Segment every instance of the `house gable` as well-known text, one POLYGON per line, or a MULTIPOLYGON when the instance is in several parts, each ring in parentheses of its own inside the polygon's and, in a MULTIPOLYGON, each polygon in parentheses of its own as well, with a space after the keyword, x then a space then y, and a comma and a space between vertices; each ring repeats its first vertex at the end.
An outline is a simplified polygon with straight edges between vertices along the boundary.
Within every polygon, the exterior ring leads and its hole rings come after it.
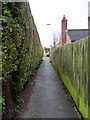
POLYGON ((71 42, 76 42, 74 41, 80 40, 86 38, 89 34, 88 29, 69 29, 67 32, 67 33, 69 36, 71 40, 71 42))

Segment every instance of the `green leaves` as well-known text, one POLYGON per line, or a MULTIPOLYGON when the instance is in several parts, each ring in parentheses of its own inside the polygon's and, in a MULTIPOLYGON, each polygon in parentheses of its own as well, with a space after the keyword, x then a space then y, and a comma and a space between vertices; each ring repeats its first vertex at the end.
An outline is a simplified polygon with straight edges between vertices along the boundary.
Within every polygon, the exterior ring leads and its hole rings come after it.
POLYGON ((3 96, 0 96, 0 110, 2 107, 2 111, 5 112, 6 108, 5 107, 6 105, 5 100, 5 96, 1 97, 3 96))
MULTIPOLYGON (((33 18, 29 8, 29 4, 25 3, 13 3, 8 2, 10 3, 3 3, 2 14, 3 23, 2 38, 2 52, 3 50, 2 63, 3 67, 2 74, 2 80, 6 82, 3 82, 3 88, 5 87, 5 83, 10 83, 10 88, 12 92, 13 97, 15 97, 12 99, 16 99, 15 95, 23 89, 25 84, 28 80, 30 80, 32 74, 35 69, 39 64, 40 63, 43 56, 43 50, 40 41, 36 26, 35 26, 33 18)), ((5 95, 5 90, 4 88, 3 95, 4 97, 5 95)), ((4 106, 6 106, 6 104, 5 102, 2 103, 5 103, 4 106)), ((6 99, 5 97, 4 99, 6 99)), ((8 84, 7 85, 8 87, 8 84)), ((14 101, 15 103, 15 100, 14 101)))

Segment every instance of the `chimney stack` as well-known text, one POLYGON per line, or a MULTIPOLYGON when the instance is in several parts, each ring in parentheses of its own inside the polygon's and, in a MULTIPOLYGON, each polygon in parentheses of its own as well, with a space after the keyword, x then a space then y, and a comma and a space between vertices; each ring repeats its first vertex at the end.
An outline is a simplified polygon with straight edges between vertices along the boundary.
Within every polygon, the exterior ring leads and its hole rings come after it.
POLYGON ((66 42, 66 36, 67 24, 67 20, 64 14, 62 21, 61 22, 61 38, 62 44, 65 44, 66 42))

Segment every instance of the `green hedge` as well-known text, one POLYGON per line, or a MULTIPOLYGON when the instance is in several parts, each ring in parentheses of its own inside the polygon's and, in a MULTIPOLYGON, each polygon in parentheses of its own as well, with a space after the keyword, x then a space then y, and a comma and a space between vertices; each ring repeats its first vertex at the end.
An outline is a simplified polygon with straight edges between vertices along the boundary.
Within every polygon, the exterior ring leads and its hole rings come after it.
MULTIPOLYGON (((2 56, 3 54, 2 60, 2 64, 3 68, 2 71, 3 89, 3 96, 6 97, 6 100, 7 101, 6 93, 7 88, 6 88, 8 85, 12 95, 15 99, 17 93, 22 90, 25 84, 31 77, 35 69, 38 68, 38 67, 42 60, 43 55, 43 51, 39 36, 37 29, 34 22, 33 17, 31 13, 29 3, 27 2, 14 2, 8 3, 8 2, 6 3, 2 3, 2 24, 3 28, 2 33, 2 56)), ((6 105, 7 103, 6 101, 6 105)))
POLYGON ((89 50, 89 44, 90 38, 85 38, 87 39, 77 41, 77 42, 72 43, 61 46, 61 45, 57 48, 53 48, 52 51, 52 62, 55 67, 57 71, 60 75, 65 85, 69 91, 75 102, 77 106, 84 118, 86 118, 90 117, 89 114, 90 105, 88 104, 89 102, 89 84, 89 68, 90 64, 89 57, 90 57, 89 50))

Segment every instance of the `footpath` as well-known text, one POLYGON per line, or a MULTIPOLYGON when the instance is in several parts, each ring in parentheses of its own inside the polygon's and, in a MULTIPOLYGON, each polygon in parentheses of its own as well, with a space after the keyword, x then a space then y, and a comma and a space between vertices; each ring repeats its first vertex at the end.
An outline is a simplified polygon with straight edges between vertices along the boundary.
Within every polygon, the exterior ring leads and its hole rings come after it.
POLYGON ((68 100, 67 99, 63 89, 61 85, 60 78, 54 68, 52 64, 50 63, 49 58, 44 58, 42 63, 37 73, 35 80, 36 81, 34 85, 31 93, 30 94, 29 103, 28 101, 27 105, 28 103, 26 111, 25 109, 21 114, 19 114, 17 118, 78 118, 77 114, 73 107, 71 102, 68 100))

